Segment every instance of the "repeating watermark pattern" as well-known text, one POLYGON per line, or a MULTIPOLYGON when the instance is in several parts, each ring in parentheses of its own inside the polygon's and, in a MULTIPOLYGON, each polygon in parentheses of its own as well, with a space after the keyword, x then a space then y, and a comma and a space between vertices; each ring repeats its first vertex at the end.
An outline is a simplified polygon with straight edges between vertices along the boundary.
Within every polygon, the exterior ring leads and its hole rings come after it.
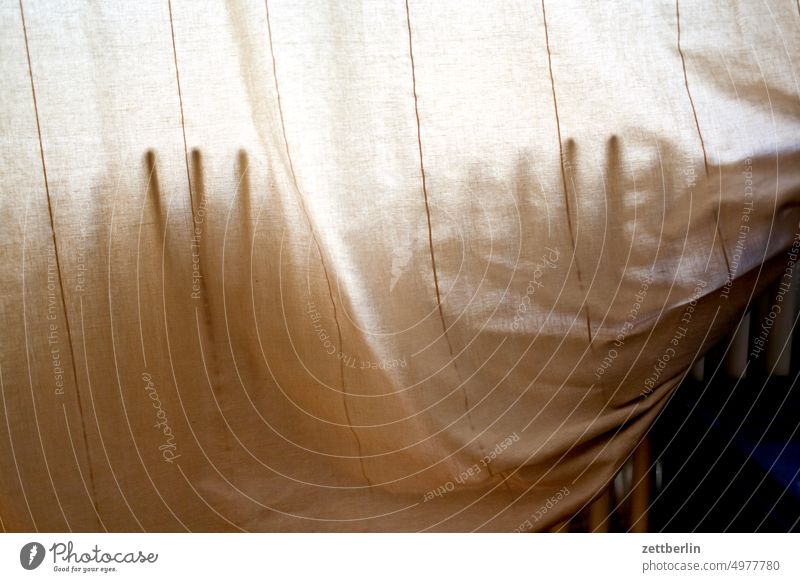
POLYGON ((319 310, 314 302, 309 300, 306 305, 306 311, 313 325, 314 331, 327 354, 331 356, 335 356, 342 361, 345 367, 353 369, 369 370, 407 368, 408 364, 405 356, 393 359, 384 359, 376 361, 362 359, 352 354, 340 350, 327 330, 322 324, 322 314, 319 310))
POLYGON ((182 455, 177 453, 177 447, 173 430, 169 423, 167 415, 163 407, 156 387, 151 376, 148 372, 142 372, 142 379, 145 383, 144 389, 151 400, 156 413, 157 423, 153 426, 163 434, 163 442, 158 447, 164 461, 170 463, 172 463, 182 455))
POLYGON ((701 279, 698 279, 692 294, 691 299, 684 310, 680 321, 668 345, 658 358, 653 366, 650 376, 645 380, 643 389, 640 394, 643 397, 647 397, 652 393, 660 378, 664 370, 669 363, 677 354, 677 349, 680 343, 686 336, 692 321, 697 302, 703 295, 707 282, 701 279))
POLYGON ((536 291, 544 286, 541 280, 546 270, 555 268, 559 259, 559 250, 545 247, 547 251, 534 266, 532 274, 526 289, 526 293, 517 307, 512 324, 512 329, 518 332, 524 314, 526 313, 533 300, 536 291))
POLYGON ((736 242, 733 253, 730 259, 730 268, 727 280, 719 295, 724 299, 728 299, 735 278, 739 270, 746 243, 750 230, 749 221, 754 208, 753 193, 752 160, 747 157, 745 161, 744 178, 744 198, 736 242))
POLYGON ((432 500, 437 497, 442 497, 448 493, 454 491, 457 485, 462 485, 473 479, 487 469, 491 463, 512 445, 520 440, 519 433, 515 432, 499 442, 485 455, 478 461, 461 471, 458 476, 442 485, 425 493, 423 497, 423 502, 427 502, 432 500))
POLYGON ((686 150, 683 155, 684 167, 683 172, 686 183, 686 188, 691 191, 696 187, 697 173, 695 167, 695 158, 690 151, 686 150))
POLYGON ((206 215, 206 209, 207 203, 205 197, 202 197, 199 202, 197 211, 193 217, 193 229, 190 243, 192 267, 192 284, 191 299, 200 299, 202 290, 201 248, 202 230, 206 215))
POLYGON ((408 365, 405 355, 400 359, 389 359, 377 361, 372 361, 360 359, 353 355, 345 352, 338 352, 337 357, 342 360, 345 366, 349 368, 366 370, 369 369, 375 370, 380 369, 384 369, 406 368, 408 365))
POLYGON ((336 345, 322 324, 322 314, 317 308, 315 303, 309 300, 307 303, 307 313, 312 323, 316 335, 328 355, 334 355, 338 351, 336 345))
POLYGON ((523 533, 532 530, 537 522, 538 522, 562 500, 570 494, 570 491, 568 487, 564 486, 551 496, 528 518, 517 527, 512 533, 523 533))
POLYGON ((638 319, 649 288, 652 283, 653 277, 653 272, 649 271, 641 278, 639 290, 634 296, 634 301, 630 309, 627 314, 621 329, 615 338, 612 347, 611 346, 595 371, 595 378, 599 381, 604 374, 610 369, 619 354, 618 350, 623 347, 628 336, 634 327, 635 323, 638 319))
POLYGON ((58 266, 54 246, 48 247, 47 262, 47 342, 50 349, 50 358, 51 368, 54 385, 54 392, 56 396, 62 396, 64 392, 65 371, 62 365, 60 330, 58 322, 59 302, 59 277, 58 266))
POLYGON ((74 289, 76 294, 81 295, 85 292, 87 265, 87 249, 86 238, 87 234, 86 217, 86 212, 84 209, 79 216, 79 224, 78 228, 79 234, 76 247, 75 256, 76 283, 74 289))
POLYGON ((762 322, 760 328, 758 335, 753 339, 753 347, 750 354, 751 359, 757 359, 766 347, 768 339, 773 327, 775 321, 783 308, 783 302, 791 287, 794 271, 800 251, 800 230, 795 233, 792 244, 787 253, 787 265, 778 282, 778 288, 773 302, 767 315, 762 322))

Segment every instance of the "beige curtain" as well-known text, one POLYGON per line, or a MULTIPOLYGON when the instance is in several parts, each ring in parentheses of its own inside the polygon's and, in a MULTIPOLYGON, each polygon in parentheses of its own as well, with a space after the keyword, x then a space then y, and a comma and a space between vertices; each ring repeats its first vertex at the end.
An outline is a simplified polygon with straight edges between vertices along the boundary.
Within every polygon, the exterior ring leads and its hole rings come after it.
POLYGON ((788 271, 800 216, 800 5, 794 0, 703 2, 452 1, 76 2, 2 0, 0 4, 0 283, 1 317, 0 516, 4 530, 147 531, 504 531, 551 528, 580 510, 604 487, 638 442, 691 364, 735 325, 753 293, 788 271))

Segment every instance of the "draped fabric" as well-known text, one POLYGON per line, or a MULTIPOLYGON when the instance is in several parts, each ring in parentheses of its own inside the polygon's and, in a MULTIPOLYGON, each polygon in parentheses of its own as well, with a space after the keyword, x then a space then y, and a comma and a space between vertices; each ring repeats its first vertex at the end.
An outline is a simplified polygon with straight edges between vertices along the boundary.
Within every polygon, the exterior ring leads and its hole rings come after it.
POLYGON ((586 506, 620 468, 688 370, 708 348, 733 330, 752 296, 778 277, 792 277, 800 213, 800 6, 795 0, 614 2, 532 1, 197 2, 161 0, 110 3, 3 0, 0 4, 0 302, 0 517, 4 529, 19 531, 506 531, 553 528, 586 506))

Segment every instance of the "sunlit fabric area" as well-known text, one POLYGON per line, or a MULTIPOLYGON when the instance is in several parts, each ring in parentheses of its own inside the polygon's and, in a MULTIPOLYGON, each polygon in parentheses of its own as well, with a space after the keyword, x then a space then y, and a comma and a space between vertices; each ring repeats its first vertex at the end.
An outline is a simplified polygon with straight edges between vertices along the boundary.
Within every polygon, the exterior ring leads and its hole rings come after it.
POLYGON ((112 3, 0 0, 0 523, 4 531, 103 532, 286 532, 795 531, 800 520, 798 293, 800 234, 800 7, 796 0, 605 2, 553 1, 232 1, 149 0, 112 3))

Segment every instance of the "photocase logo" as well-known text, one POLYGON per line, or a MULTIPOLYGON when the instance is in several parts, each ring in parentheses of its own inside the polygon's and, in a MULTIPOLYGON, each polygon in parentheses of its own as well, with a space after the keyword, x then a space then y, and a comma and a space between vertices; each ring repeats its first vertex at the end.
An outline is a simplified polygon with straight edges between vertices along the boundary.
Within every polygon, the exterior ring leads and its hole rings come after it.
POLYGON ((43 545, 37 542, 29 542, 23 546, 20 552, 20 562, 23 568, 27 570, 32 570, 41 565, 45 557, 45 549, 43 545))

